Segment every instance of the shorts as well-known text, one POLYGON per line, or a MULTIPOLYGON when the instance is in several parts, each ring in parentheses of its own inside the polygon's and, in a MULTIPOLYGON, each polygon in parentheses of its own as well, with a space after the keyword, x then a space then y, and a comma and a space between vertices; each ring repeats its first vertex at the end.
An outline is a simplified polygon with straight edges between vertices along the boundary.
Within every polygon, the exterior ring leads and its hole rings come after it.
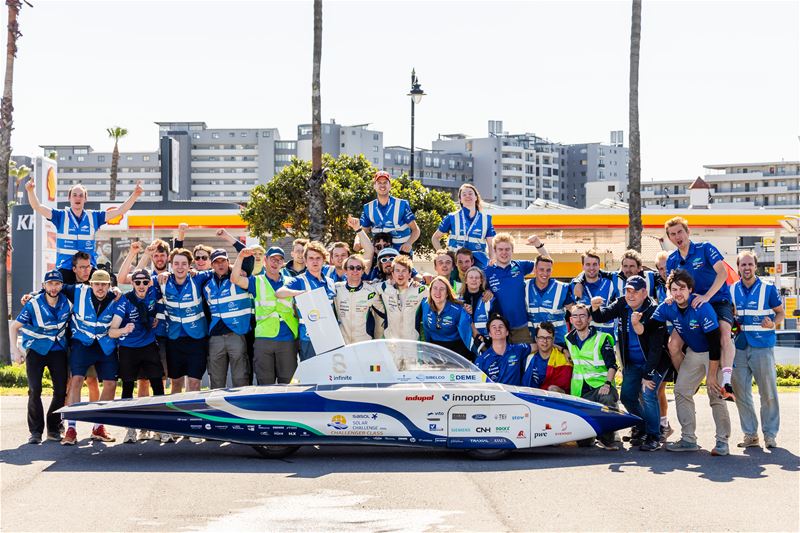
POLYGON ((130 382, 142 377, 150 379, 160 379, 163 374, 157 344, 154 342, 150 344, 142 347, 133 347, 119 346, 119 377, 123 382, 128 381, 130 382))
POLYGON ((116 349, 112 354, 106 355, 96 340, 91 346, 86 346, 78 341, 73 340, 71 344, 71 351, 69 361, 70 371, 73 376, 86 376, 88 368, 93 365, 96 370, 98 379, 102 381, 116 381, 118 370, 118 363, 116 349))
POLYGON ((207 338, 197 339, 189 337, 180 337, 177 339, 167 339, 167 345, 166 352, 168 372, 167 374, 170 379, 176 379, 186 376, 196 379, 201 379, 206 370, 207 362, 207 338))
POLYGON ((733 307, 730 301, 726 300, 723 300, 715 302, 710 302, 720 322, 724 321, 731 325, 735 324, 734 323, 734 318, 733 307))

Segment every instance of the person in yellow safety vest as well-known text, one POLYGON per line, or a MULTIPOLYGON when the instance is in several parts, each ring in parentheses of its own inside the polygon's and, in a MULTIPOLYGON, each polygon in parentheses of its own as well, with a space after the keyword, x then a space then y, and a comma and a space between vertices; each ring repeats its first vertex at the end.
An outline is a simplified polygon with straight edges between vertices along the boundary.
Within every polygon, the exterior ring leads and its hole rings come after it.
POLYGON ((231 278, 240 287, 247 290, 254 297, 255 315, 256 320, 253 365, 258 384, 289 383, 297 367, 299 322, 294 310, 292 298, 277 298, 275 290, 283 286, 288 278, 281 271, 285 261, 285 253, 281 248, 274 246, 267 250, 264 261, 265 273, 247 277, 241 277, 243 259, 254 255, 255 250, 251 248, 243 249, 238 255, 232 269, 231 278))
MULTIPOLYGON (((574 329, 564 338, 573 364, 573 369, 570 394, 617 409, 619 398, 614 381, 617 370, 613 338, 607 333, 602 332, 590 325, 590 310, 584 303, 578 303, 572 308, 570 321, 574 329)), ((614 431, 598 436, 597 440, 603 448, 614 451, 622 447, 614 431)))

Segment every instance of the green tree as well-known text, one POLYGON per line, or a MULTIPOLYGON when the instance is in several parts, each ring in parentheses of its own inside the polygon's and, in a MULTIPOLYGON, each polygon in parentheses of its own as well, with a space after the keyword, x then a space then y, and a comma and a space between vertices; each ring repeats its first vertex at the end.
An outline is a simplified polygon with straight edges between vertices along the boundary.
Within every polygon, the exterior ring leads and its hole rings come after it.
POLYGON ((128 134, 128 130, 118 126, 106 129, 109 137, 114 139, 114 146, 112 154, 110 177, 110 181, 109 200, 113 202, 116 197, 118 177, 118 170, 119 156, 118 143, 120 139, 128 134))
MULTIPOLYGON (((250 200, 243 210, 242 217, 247 223, 251 234, 258 236, 263 240, 270 236, 275 240, 288 236, 295 238, 309 236, 310 225, 308 212, 310 189, 307 177, 311 171, 311 162, 294 159, 291 164, 283 168, 269 183, 255 187, 250 193, 250 200)), ((363 155, 355 156, 343 155, 336 159, 324 153, 323 164, 326 169, 326 179, 321 188, 324 200, 325 217, 327 221, 322 239, 327 242, 339 241, 352 242, 354 234, 346 224, 347 216, 360 216, 364 204, 376 197, 371 180, 376 170, 363 155)), ((392 181, 392 195, 408 200, 421 230, 421 235, 414 247, 415 251, 423 254, 432 252, 431 238, 443 217, 456 209, 456 204, 447 193, 427 189, 419 182, 404 175, 392 181)))

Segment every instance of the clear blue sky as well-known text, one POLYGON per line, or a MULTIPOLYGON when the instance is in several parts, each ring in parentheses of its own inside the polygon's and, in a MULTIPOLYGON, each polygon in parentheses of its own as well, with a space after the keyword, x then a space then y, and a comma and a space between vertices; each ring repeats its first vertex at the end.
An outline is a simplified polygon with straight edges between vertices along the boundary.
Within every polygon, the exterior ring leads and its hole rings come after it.
MULTIPOLYGON (((415 67, 427 96, 417 108, 417 146, 428 147, 439 132, 485 136, 487 119, 502 119, 508 132, 532 132, 565 143, 608 141, 610 129, 623 129, 628 140, 628 81, 630 2, 456 1, 324 1, 322 88, 323 119, 350 124, 368 122, 385 133, 385 145, 409 144, 409 106, 407 94, 411 67, 415 67)), ((311 122, 310 91, 313 30, 312 1, 273 2, 195 1, 83 2, 34 0, 35 8, 23 7, 20 20, 22 33, 15 77, 15 153, 40 154, 39 144, 90 144, 97 150, 111 150, 104 128, 118 124, 131 130, 122 150, 156 150, 158 121, 183 120, 204 121, 211 127, 278 127, 284 140, 296 137, 296 124, 311 122)), ((643 179, 691 177, 701 174, 703 164, 800 158, 799 2, 644 1, 640 78, 640 113, 643 179)))

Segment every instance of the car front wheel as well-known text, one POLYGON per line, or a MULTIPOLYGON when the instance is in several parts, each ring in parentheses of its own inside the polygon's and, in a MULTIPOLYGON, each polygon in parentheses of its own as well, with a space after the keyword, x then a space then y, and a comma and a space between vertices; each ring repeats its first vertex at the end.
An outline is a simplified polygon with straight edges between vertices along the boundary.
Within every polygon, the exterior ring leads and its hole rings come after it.
POLYGON ((252 447, 263 457, 273 459, 279 459, 287 457, 299 450, 300 446, 272 445, 253 445, 252 447))

